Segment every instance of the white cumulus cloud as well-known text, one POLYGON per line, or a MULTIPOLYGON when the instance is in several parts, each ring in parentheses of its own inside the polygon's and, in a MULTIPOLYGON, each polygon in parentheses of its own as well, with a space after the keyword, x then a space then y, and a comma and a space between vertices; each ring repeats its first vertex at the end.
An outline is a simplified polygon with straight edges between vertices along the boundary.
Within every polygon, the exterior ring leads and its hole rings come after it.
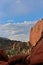
POLYGON ((30 30, 32 26, 33 26, 35 22, 29 21, 25 21, 22 23, 9 23, 2 25, 0 23, 0 37, 4 37, 8 38, 12 40, 16 40, 23 41, 28 41, 29 39, 30 30))

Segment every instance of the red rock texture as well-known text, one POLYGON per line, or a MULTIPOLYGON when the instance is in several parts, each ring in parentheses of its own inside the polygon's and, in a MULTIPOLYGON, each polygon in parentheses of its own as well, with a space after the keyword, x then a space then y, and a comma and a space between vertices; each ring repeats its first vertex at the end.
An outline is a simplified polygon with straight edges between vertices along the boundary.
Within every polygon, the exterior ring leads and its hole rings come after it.
POLYGON ((8 57, 6 53, 1 49, 0 50, 0 65, 8 65, 8 61, 7 63, 8 60, 8 57))
POLYGON ((42 64, 43 65, 43 38, 42 38, 37 42, 36 46, 32 49, 32 52, 30 58, 28 56, 27 60, 28 59, 27 61, 30 61, 29 65, 41 65, 42 64))
POLYGON ((13 57, 9 59, 8 63, 10 64, 8 65, 14 65, 12 64, 19 65, 25 65, 25 61, 24 63, 25 58, 29 55, 17 55, 13 56, 13 57))
POLYGON ((6 53, 1 49, 0 50, 0 61, 8 61, 8 57, 6 53))
POLYGON ((8 62, 0 61, 0 65, 8 65, 8 62))
POLYGON ((35 24, 33 28, 31 28, 30 35, 30 42, 34 47, 35 45, 40 38, 41 36, 42 31, 43 33, 43 19, 40 20, 35 24))

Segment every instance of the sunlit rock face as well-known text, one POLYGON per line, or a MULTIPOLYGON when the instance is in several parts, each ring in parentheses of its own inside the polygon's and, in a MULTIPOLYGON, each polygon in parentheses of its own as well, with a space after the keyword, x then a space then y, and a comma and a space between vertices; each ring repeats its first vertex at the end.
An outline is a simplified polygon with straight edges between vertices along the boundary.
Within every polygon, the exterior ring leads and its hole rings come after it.
POLYGON ((35 24, 33 28, 31 28, 30 35, 30 42, 34 47, 35 45, 42 35, 43 29, 43 19, 40 20, 35 24))

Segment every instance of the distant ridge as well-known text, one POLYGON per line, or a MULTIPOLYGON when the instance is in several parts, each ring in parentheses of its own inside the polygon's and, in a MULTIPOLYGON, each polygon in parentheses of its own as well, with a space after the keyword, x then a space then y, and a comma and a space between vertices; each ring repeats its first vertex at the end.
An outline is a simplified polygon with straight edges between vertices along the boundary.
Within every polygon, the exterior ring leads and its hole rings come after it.
POLYGON ((11 40, 7 38, 0 37, 0 49, 7 50, 13 46, 15 43, 17 47, 19 44, 19 48, 21 46, 22 47, 27 45, 27 42, 24 42, 15 40, 11 40))

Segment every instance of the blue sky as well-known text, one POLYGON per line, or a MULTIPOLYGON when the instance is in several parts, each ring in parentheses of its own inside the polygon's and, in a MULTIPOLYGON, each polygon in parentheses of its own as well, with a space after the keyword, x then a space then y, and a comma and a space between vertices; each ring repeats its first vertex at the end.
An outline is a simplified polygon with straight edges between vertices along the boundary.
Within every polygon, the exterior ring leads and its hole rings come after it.
POLYGON ((0 0, 0 24, 4 23, 13 22, 19 22, 30 21, 37 20, 43 17, 43 0, 0 0))
POLYGON ((24 39, 24 41, 27 40, 27 38, 28 38, 29 34, 28 33, 30 31, 30 22, 31 22, 31 27, 34 24, 35 21, 39 20, 40 19, 43 18, 43 0, 0 0, 0 36, 14 39, 15 40, 15 39, 17 40, 17 39, 19 40, 23 40, 24 39), (16 34, 13 32, 14 34, 13 35, 12 34, 8 35, 9 33, 7 33, 8 31, 12 31, 12 29, 13 29, 13 31, 16 29, 17 30, 17 27, 18 27, 18 29, 19 29, 19 26, 20 26, 21 30, 19 30, 19 32, 18 31, 16 31, 16 34), (16 25, 15 28, 13 28, 13 24, 16 25), (7 27, 6 29, 7 29, 7 32, 6 32, 5 27, 7 27), (23 35, 20 34, 24 34, 24 37, 22 37, 23 35), (22 23, 24 26, 22 27, 22 23), (5 26, 3 29, 3 26, 5 26), (8 28, 10 26, 11 28, 8 28), (24 37, 26 38, 25 40, 24 37), (26 26, 25 24, 27 24, 26 26), (25 29, 25 31, 23 31, 25 29), (17 36, 17 34, 19 35, 17 36), (27 35, 26 37, 25 35, 27 35), (16 37, 16 38, 13 37, 16 37), (23 29, 23 28, 25 28, 23 29), (27 29, 27 28, 29 28, 27 29), (8 34, 6 35, 6 34, 8 34), (34 22, 33 21, 34 21, 34 22), (15 23, 15 24, 14 23, 15 23), (28 24, 27 24, 28 23, 28 24), (11 25, 12 24, 12 25, 11 25), (16 25, 17 24, 17 25, 16 25), (19 25, 18 25, 19 24, 19 25), (21 26, 20 26, 21 25, 21 26), (23 29, 23 30, 22 30, 23 29), (29 30, 28 30, 29 29, 29 30), (26 31, 27 31, 27 32, 26 31), (4 32, 4 33, 3 33, 4 32), (26 32, 26 33, 25 32, 26 32), (20 37, 20 38, 19 38, 20 37), (19 38, 19 39, 18 38, 19 38), (21 39, 20 39, 21 38, 21 39), (23 39, 22 39, 23 38, 23 39))

